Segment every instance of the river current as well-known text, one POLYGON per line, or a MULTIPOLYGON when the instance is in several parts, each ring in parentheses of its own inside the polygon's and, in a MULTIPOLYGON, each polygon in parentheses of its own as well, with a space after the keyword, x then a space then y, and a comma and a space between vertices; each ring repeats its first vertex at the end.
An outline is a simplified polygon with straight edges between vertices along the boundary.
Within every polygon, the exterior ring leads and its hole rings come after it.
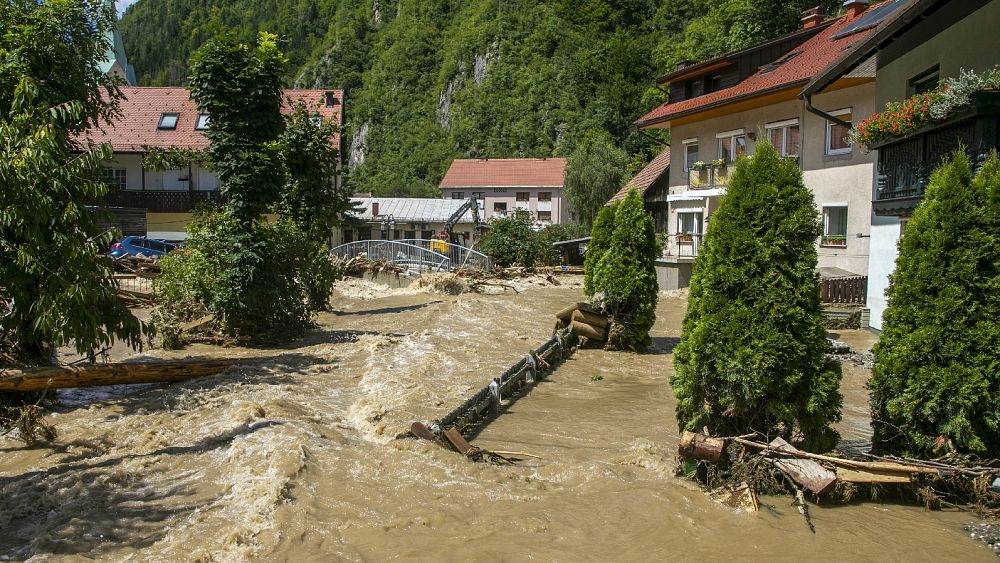
MULTIPOLYGON (((0 556, 6 559, 66 560, 207 561, 285 560, 292 561, 664 561, 764 560, 769 561, 995 561, 994 555, 961 532, 969 516, 892 503, 861 502, 843 506, 812 506, 816 534, 811 532, 788 498, 763 498, 760 513, 741 513, 713 502, 696 485, 674 476, 677 430, 669 378, 686 302, 683 297, 661 297, 651 353, 640 355, 582 349, 478 434, 472 443, 490 449, 525 452, 538 456, 515 466, 478 465, 423 441, 394 439, 414 421, 427 421, 442 415, 551 335, 555 312, 583 296, 578 284, 522 286, 519 294, 444 296, 415 290, 384 290, 358 281, 344 286, 309 338, 280 349, 228 349, 199 345, 158 356, 246 356, 246 363, 220 375, 176 385, 60 392, 61 408, 49 419, 61 432, 55 443, 26 448, 8 437, 0 445, 0 556)), ((839 428, 845 439, 865 439, 869 434, 864 387, 867 369, 846 365, 844 419, 839 428)), ((846 330, 840 337, 856 347, 871 346, 870 334, 846 330)))

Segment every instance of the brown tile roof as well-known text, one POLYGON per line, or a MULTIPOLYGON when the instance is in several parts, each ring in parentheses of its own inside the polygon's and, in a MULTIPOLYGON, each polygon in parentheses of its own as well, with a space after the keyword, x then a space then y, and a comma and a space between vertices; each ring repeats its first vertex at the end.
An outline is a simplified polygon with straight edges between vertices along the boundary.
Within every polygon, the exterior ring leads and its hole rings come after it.
POLYGON ((647 190, 669 169, 670 157, 670 147, 668 146, 655 157, 614 195, 606 204, 609 205, 625 198, 628 193, 631 189, 637 190, 640 195, 644 195, 647 190))
MULTIPOLYGON (((673 103, 665 103, 641 117, 635 124, 641 126, 650 125, 737 101, 796 86, 804 85, 811 79, 837 60, 843 52, 857 46, 878 28, 866 28, 855 33, 837 37, 838 33, 865 15, 850 19, 845 15, 837 18, 834 23, 778 60, 790 57, 787 61, 772 69, 767 65, 737 85, 694 98, 673 103)), ((904 3, 908 0, 888 0, 868 8, 867 13, 883 4, 895 2, 904 3)))
MULTIPOLYGON (((99 128, 88 130, 78 141, 85 144, 110 143, 116 152, 143 152, 145 146, 164 148, 205 149, 208 145, 208 140, 201 131, 194 130, 199 112, 185 87, 124 87, 120 89, 126 98, 120 102, 120 115, 110 124, 106 124, 99 128), (169 130, 158 129, 160 117, 165 112, 174 112, 179 114, 176 128, 169 130)), ((298 102, 304 102, 309 109, 341 125, 343 117, 343 92, 339 90, 315 90, 294 89, 283 91, 285 113, 298 102), (327 107, 325 101, 326 92, 333 92, 334 103, 332 107, 327 107)), ((339 133, 332 139, 339 148, 339 133)))
POLYGON ((564 183, 565 170, 567 162, 565 158, 539 158, 535 159, 458 159, 454 160, 441 182, 440 188, 467 188, 542 187, 562 187, 564 183))

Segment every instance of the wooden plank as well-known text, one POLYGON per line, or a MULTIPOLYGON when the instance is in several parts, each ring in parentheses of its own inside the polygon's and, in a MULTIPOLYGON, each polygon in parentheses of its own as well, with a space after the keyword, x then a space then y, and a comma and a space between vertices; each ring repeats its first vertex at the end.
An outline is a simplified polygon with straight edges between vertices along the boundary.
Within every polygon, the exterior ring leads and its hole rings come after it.
POLYGON ((114 363, 89 365, 28 368, 17 370, 5 370, 0 378, 0 391, 41 391, 52 389, 127 384, 154 383, 167 383, 214 375, 236 364, 242 360, 235 359, 161 361, 137 363, 114 363))
POLYGON ((581 322, 592 326, 596 328, 603 329, 607 327, 609 323, 608 319, 603 315, 580 310, 578 310, 573 312, 571 319, 574 321, 581 322))
POLYGON ((466 456, 472 448, 471 444, 468 443, 458 430, 454 428, 450 428, 443 433, 448 442, 452 444, 458 452, 466 456))
POLYGON ((908 484, 912 481, 909 475, 905 474, 882 472, 876 472, 843 468, 838 468, 836 473, 839 480, 850 483, 859 484, 908 484))
POLYGON ((181 333, 185 333, 200 327, 213 321, 215 318, 213 314, 209 314, 200 318, 187 323, 183 325, 181 325, 180 329, 181 333))
POLYGON ((419 438, 436 443, 441 445, 439 438, 421 422, 415 422, 411 424, 410 431, 413 435, 419 438))
MULTIPOLYGON (((818 495, 827 491, 837 482, 837 475, 812 460, 796 458, 772 458, 772 463, 783 472, 804 488, 818 495)), ((769 446, 784 452, 798 452, 798 450, 779 437, 771 441, 769 446)))

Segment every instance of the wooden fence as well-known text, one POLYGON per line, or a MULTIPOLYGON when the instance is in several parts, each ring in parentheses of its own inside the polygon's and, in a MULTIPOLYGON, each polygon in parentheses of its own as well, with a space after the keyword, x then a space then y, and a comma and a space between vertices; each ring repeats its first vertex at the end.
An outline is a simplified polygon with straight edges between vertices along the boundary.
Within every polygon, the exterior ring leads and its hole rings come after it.
POLYGON ((848 277, 825 279, 821 279, 821 295, 823 303, 842 304, 857 304, 864 305, 866 302, 868 276, 855 276, 848 277))

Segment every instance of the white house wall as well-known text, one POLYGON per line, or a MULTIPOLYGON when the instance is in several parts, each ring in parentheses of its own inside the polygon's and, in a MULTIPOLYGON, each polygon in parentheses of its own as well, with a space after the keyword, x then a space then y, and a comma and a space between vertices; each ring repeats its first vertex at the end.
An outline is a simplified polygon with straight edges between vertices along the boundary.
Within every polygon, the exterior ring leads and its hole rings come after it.
POLYGON ((564 212, 562 188, 551 187, 531 188, 510 188, 448 188, 442 191, 445 199, 456 199, 455 194, 461 194, 457 199, 467 199, 472 197, 473 193, 484 193, 485 203, 482 207, 485 221, 495 216, 494 210, 497 203, 506 204, 507 212, 510 213, 519 208, 528 210, 534 218, 539 211, 551 211, 551 223, 556 224, 569 222, 568 212, 564 212), (516 201, 516 192, 529 192, 529 199, 526 203, 516 201), (538 196, 539 192, 547 192, 551 194, 551 202, 539 201, 538 196))

